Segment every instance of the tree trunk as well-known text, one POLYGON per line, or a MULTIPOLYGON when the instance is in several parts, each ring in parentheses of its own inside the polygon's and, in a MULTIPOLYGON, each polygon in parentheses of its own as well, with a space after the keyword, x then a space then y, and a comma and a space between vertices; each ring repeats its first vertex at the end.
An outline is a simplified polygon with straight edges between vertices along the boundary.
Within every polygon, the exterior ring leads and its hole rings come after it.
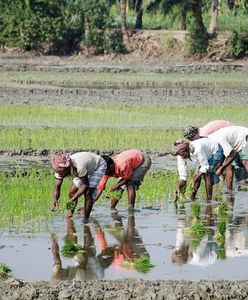
POLYGON ((186 9, 183 9, 181 16, 181 30, 186 30, 186 23, 187 13, 186 9))
POLYGON ((199 31, 205 34, 206 34, 206 29, 203 22, 202 17, 201 4, 201 0, 193 0, 192 3, 193 10, 192 8, 193 15, 196 21, 197 26, 199 31))
POLYGON ((135 10, 137 14, 135 26, 135 29, 142 29, 143 25, 142 19, 143 15, 143 13, 142 4, 143 0, 137 0, 135 10))
POLYGON ((211 20, 208 31, 209 34, 212 35, 215 33, 217 27, 218 11, 218 7, 219 1, 217 0, 213 0, 212 12, 211 16, 211 20))
POLYGON ((123 36, 126 40, 127 37, 126 26, 126 9, 127 5, 126 0, 120 0, 120 7, 121 23, 121 29, 123 36))

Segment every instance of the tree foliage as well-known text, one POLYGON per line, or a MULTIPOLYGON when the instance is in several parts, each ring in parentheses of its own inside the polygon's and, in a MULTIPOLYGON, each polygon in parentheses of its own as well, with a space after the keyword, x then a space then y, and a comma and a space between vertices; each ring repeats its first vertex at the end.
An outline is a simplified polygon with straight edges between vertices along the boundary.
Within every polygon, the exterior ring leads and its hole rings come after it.
MULTIPOLYGON (((126 17, 130 11, 137 17, 133 27, 140 30, 143 25, 143 16, 145 12, 152 19, 154 14, 159 14, 181 22, 181 29, 189 29, 189 34, 187 40, 191 53, 204 52, 207 46, 208 36, 203 19, 202 14, 209 14, 213 6, 214 0, 16 0, 0 1, 0 2, 0 46, 9 47, 19 47, 26 50, 31 50, 40 51, 48 54, 52 53, 67 54, 73 51, 80 51, 85 47, 96 53, 106 52, 113 52, 117 53, 125 51, 123 42, 123 38, 128 37, 126 17), (115 6, 115 15, 111 14, 111 7, 115 6)), ((235 16, 248 14, 248 0, 229 0, 225 1, 219 1, 218 10, 222 15, 228 14, 235 16)), ((246 43, 242 43, 238 41, 236 46, 230 47, 238 53, 238 48, 246 47, 246 43)), ((239 39, 234 37, 232 44, 239 39)), ((247 53, 243 49, 240 53, 247 53)), ((216 23, 214 28, 218 27, 216 23)), ((218 0, 214 1, 218 4, 218 0)))

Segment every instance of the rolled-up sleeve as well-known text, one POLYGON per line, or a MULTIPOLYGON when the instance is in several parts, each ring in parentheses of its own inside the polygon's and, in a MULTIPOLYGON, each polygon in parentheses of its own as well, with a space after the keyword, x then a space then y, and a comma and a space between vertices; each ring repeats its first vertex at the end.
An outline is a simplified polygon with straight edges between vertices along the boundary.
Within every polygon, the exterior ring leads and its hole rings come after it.
POLYGON ((179 179, 184 180, 186 181, 187 177, 187 163, 186 159, 185 159, 178 155, 177 157, 177 161, 178 169, 179 179))

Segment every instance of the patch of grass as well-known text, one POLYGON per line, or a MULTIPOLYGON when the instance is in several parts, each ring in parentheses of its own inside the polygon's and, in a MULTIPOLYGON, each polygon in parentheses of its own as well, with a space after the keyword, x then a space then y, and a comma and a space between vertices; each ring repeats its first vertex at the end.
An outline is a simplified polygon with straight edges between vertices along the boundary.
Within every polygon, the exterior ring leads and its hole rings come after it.
POLYGON ((0 263, 0 279, 4 279, 8 277, 8 276, 12 271, 6 264, 0 263))

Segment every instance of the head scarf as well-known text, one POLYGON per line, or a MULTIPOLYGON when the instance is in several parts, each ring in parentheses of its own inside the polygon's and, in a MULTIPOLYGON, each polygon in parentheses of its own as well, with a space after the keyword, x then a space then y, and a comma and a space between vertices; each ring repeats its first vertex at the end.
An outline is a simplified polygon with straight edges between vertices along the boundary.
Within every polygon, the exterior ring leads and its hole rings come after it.
POLYGON ((175 141, 173 146, 171 150, 171 154, 175 156, 178 155, 179 152, 182 151, 189 150, 189 143, 183 140, 179 140, 175 141))
POLYGON ((71 166, 72 162, 70 157, 69 154, 65 153, 56 153, 52 156, 51 165, 52 163, 52 167, 56 173, 62 173, 60 172, 64 170, 63 169, 71 166))
POLYGON ((196 127, 191 125, 187 125, 183 130, 183 135, 186 139, 191 140, 193 140, 194 136, 198 133, 198 127, 196 127))

